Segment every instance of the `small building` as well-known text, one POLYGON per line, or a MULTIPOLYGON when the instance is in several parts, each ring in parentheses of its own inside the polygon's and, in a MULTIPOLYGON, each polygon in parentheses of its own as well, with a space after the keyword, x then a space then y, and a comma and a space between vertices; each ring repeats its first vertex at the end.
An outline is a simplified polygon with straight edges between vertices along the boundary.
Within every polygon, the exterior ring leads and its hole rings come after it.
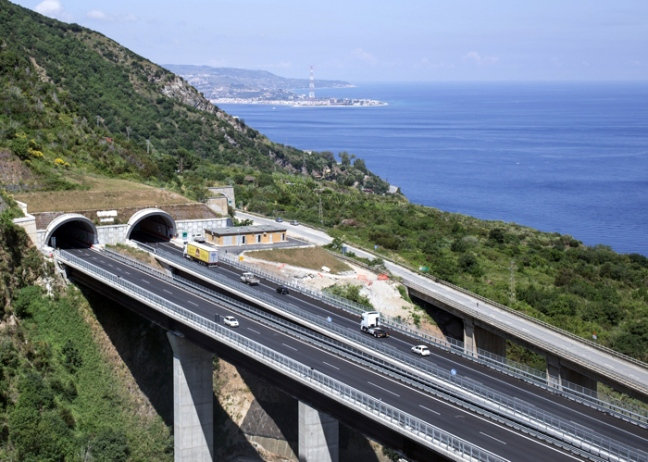
POLYGON ((205 240, 219 246, 230 246, 279 243, 286 241, 286 227, 274 225, 254 225, 250 226, 228 227, 204 229, 205 240))

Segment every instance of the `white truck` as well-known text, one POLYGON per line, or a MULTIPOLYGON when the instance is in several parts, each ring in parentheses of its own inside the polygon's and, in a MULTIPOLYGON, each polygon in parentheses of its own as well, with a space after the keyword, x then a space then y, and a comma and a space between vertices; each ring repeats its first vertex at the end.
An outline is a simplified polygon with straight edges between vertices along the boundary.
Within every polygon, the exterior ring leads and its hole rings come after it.
POLYGON ((360 325, 361 330, 367 332, 370 328, 380 326, 380 313, 376 311, 368 311, 362 313, 362 317, 360 325))
POLYGON ((362 331, 371 335, 377 338, 384 338, 389 337, 389 333, 385 329, 380 326, 380 313, 376 311, 369 311, 367 312, 363 312, 360 327, 362 331))
POLYGON ((250 272, 245 272, 240 276, 241 281, 249 285, 257 285, 260 283, 260 279, 252 273, 250 272))

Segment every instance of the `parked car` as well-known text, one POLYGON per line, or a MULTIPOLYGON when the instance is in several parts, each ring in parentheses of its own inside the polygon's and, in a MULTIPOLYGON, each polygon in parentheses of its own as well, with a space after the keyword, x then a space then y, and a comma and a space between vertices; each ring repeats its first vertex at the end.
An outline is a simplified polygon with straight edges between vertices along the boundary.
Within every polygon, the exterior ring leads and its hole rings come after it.
POLYGON ((388 332, 383 329, 379 327, 372 327, 366 330, 366 332, 377 338, 385 338, 389 337, 389 336, 388 332))
POLYGON ((290 221, 290 224, 294 226, 296 226, 300 224, 299 221, 295 220, 291 220, 293 221, 290 221))
POLYGON ((421 356, 429 356, 431 353, 430 349, 425 345, 416 345, 411 348, 412 352, 421 356))
POLYGON ((277 293, 284 295, 289 295, 289 289, 285 286, 281 285, 276 288, 277 293))
POLYGON ((238 327, 239 325, 239 323, 237 319, 233 316, 225 316, 223 320, 224 324, 231 327, 238 327))
POLYGON ((283 222, 283 219, 280 217, 276 217, 275 220, 277 222, 283 222))

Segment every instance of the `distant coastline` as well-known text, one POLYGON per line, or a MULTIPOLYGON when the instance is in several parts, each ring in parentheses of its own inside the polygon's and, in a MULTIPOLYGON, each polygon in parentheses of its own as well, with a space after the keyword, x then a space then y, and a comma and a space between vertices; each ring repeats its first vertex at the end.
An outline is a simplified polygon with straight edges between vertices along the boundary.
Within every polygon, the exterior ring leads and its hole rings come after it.
POLYGON ((214 104, 287 106, 294 107, 363 107, 386 106, 386 102, 368 98, 343 98, 338 96, 314 97, 314 91, 318 91, 334 89, 348 89, 356 87, 351 83, 339 80, 322 80, 306 79, 286 78, 264 71, 229 68, 215 68, 207 66, 173 65, 165 65, 165 67, 180 75, 203 94, 208 99, 214 104))
POLYGON ((326 98, 308 99, 304 98, 294 99, 275 99, 253 98, 221 97, 223 98, 213 98, 209 100, 213 104, 234 104, 257 105, 287 106, 296 107, 363 107, 386 106, 389 104, 375 99, 353 98, 326 98))

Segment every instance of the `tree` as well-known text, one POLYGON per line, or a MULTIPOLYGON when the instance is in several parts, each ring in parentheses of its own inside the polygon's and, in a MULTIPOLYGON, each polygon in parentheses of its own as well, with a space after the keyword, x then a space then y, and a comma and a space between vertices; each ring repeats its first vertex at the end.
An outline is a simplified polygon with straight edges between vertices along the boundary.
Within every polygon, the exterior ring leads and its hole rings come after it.
POLYGON ((109 428, 101 430, 90 442, 90 451, 95 461, 100 462, 119 462, 127 460, 130 452, 127 439, 123 432, 109 428))

